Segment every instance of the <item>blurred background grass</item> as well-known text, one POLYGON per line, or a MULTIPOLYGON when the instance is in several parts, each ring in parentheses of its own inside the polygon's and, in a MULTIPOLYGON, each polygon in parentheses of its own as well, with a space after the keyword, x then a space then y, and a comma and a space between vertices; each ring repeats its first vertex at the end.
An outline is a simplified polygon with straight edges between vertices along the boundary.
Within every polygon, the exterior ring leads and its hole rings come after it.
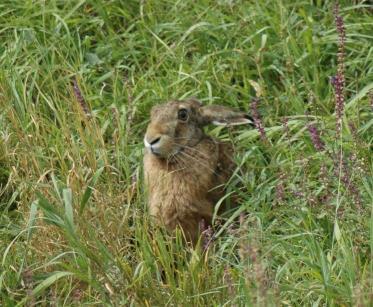
POLYGON ((127 0, 95 1, 18 1, 3 0, 0 4, 0 106, 0 302, 5 306, 42 304, 70 305, 74 304, 143 305, 153 306, 176 305, 238 306, 257 305, 367 306, 372 299, 372 257, 373 237, 372 214, 373 193, 372 184, 372 91, 373 87, 372 6, 368 1, 341 1, 340 14, 344 20, 346 31, 345 58, 344 62, 346 82, 342 137, 336 138, 335 94, 330 80, 337 72, 338 37, 334 21, 332 1, 241 1, 230 0, 208 1, 127 0), (180 238, 173 240, 149 223, 146 211, 146 195, 142 182, 142 140, 151 106, 172 98, 198 97, 205 103, 226 104, 252 113, 251 100, 261 95, 256 110, 263 123, 268 141, 264 143, 255 129, 244 127, 230 129, 208 128, 212 135, 233 141, 237 149, 236 160, 239 166, 227 189, 239 195, 242 204, 229 220, 217 220, 216 239, 205 254, 182 245, 180 238), (310 125, 315 127, 325 149, 317 150, 310 125), (87 116, 82 109, 79 94, 83 96, 92 116, 87 116), (73 87, 72 79, 77 80, 79 90, 73 87))

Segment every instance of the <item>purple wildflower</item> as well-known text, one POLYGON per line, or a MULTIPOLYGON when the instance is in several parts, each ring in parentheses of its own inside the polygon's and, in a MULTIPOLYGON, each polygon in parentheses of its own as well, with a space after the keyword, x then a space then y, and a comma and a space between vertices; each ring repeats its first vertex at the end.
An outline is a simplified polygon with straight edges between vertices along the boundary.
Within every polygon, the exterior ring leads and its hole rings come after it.
POLYGON ((329 77, 330 81, 330 82, 333 86, 334 88, 336 84, 336 76, 331 76, 329 77))
POLYGON ((252 116, 254 121, 254 124, 259 133, 262 140, 262 141, 267 142, 267 139, 262 121, 259 114, 258 109, 259 97, 258 99, 257 97, 253 99, 251 105, 252 116))
MULTIPOLYGON (((305 113, 307 120, 307 128, 310 134, 311 138, 311 140, 316 150, 317 151, 321 152, 322 151, 325 149, 325 145, 321 139, 319 131, 314 123, 310 122, 308 110, 305 113)), ((311 95, 310 99, 313 100, 313 96, 311 95)))
POLYGON ((285 197, 285 181, 286 177, 285 173, 280 173, 279 180, 275 188, 276 194, 276 201, 277 203, 281 203, 284 201, 285 197))
POLYGON ((309 132, 311 137, 312 142, 316 150, 319 151, 319 152, 324 150, 325 148, 325 146, 322 140, 321 140, 319 132, 316 126, 312 123, 308 123, 307 126, 309 132))
POLYGON ((73 85, 73 90, 77 100, 81 107, 85 115, 89 118, 91 117, 91 113, 89 110, 89 108, 82 94, 80 89, 76 78, 75 77, 72 79, 73 85))
POLYGON ((332 78, 332 83, 335 89, 335 102, 336 124, 336 136, 338 139, 341 133, 342 123, 342 119, 344 111, 344 107, 345 99, 344 95, 345 81, 344 66, 345 50, 346 34, 344 22, 342 16, 339 15, 339 4, 340 3, 336 2, 333 13, 335 18, 335 23, 338 36, 338 48, 337 61, 338 65, 337 72, 336 76, 332 78))

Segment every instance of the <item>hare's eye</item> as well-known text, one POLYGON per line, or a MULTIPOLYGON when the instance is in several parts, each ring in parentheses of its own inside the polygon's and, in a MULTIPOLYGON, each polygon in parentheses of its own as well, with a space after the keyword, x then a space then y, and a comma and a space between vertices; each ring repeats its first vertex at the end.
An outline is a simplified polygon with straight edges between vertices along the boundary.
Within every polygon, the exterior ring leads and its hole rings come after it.
POLYGON ((187 109, 180 109, 178 112, 178 119, 182 121, 186 121, 188 118, 188 113, 187 109))

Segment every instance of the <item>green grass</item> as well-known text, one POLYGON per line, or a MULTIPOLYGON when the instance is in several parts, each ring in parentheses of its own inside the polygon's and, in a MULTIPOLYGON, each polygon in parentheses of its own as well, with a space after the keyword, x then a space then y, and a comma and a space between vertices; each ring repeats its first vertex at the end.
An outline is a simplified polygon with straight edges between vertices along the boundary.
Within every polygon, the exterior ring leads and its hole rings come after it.
POLYGON ((337 71, 337 37, 331 1, 242 1, 228 0, 172 1, 168 0, 42 1, 3 0, 0 4, 0 246, 0 306, 42 304, 70 305, 197 306, 367 306, 372 299, 373 198, 372 153, 373 134, 372 99, 373 81, 372 8, 367 1, 341 1, 341 13, 345 21, 347 37, 345 62, 346 100, 341 138, 336 139, 335 94, 329 80, 337 71), (209 127, 209 133, 222 139, 232 139, 237 150, 236 161, 239 166, 228 187, 241 201, 239 209, 216 229, 216 239, 206 253, 183 246, 180 234, 175 239, 153 227, 147 215, 145 191, 142 178, 142 140, 151 106, 171 98, 199 97, 203 102, 229 105, 251 112, 250 103, 255 95, 260 95, 259 110, 269 142, 263 142, 255 129, 248 127, 225 129, 209 127), (82 110, 70 81, 75 77, 93 115, 89 119, 82 110), (326 151, 315 150, 307 126, 311 121, 320 132, 326 151), (340 172, 339 161, 341 152, 346 165, 340 172), (282 124, 286 118, 288 129, 282 124))

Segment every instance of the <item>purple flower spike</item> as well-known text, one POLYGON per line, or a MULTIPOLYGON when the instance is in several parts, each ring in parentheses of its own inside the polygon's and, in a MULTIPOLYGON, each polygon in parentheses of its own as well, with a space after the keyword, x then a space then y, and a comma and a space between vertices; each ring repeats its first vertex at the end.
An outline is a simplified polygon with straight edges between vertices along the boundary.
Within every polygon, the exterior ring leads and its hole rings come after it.
POLYGON ((344 64, 345 54, 345 50, 346 34, 344 22, 342 16, 339 15, 339 4, 340 3, 336 2, 333 13, 335 18, 335 23, 338 36, 338 46, 337 61, 338 65, 337 72, 336 76, 331 80, 335 90, 335 102, 336 124, 336 137, 339 138, 341 133, 342 123, 342 119, 344 111, 345 97, 344 98, 345 81, 344 64))
POLYGON ((88 105, 85 100, 80 89, 76 78, 74 76, 72 80, 73 86, 73 91, 75 95, 77 100, 81 107, 85 115, 89 118, 91 117, 91 113, 89 109, 88 105))
POLYGON ((251 105, 252 116, 254 121, 254 124, 259 133, 262 140, 262 141, 267 142, 267 139, 263 124, 258 111, 258 104, 260 100, 257 97, 253 99, 251 105))
POLYGON ((325 146, 322 140, 321 140, 319 132, 315 125, 311 123, 308 123, 307 126, 309 132, 311 137, 312 142, 316 150, 319 151, 319 152, 324 150, 325 148, 325 146))

